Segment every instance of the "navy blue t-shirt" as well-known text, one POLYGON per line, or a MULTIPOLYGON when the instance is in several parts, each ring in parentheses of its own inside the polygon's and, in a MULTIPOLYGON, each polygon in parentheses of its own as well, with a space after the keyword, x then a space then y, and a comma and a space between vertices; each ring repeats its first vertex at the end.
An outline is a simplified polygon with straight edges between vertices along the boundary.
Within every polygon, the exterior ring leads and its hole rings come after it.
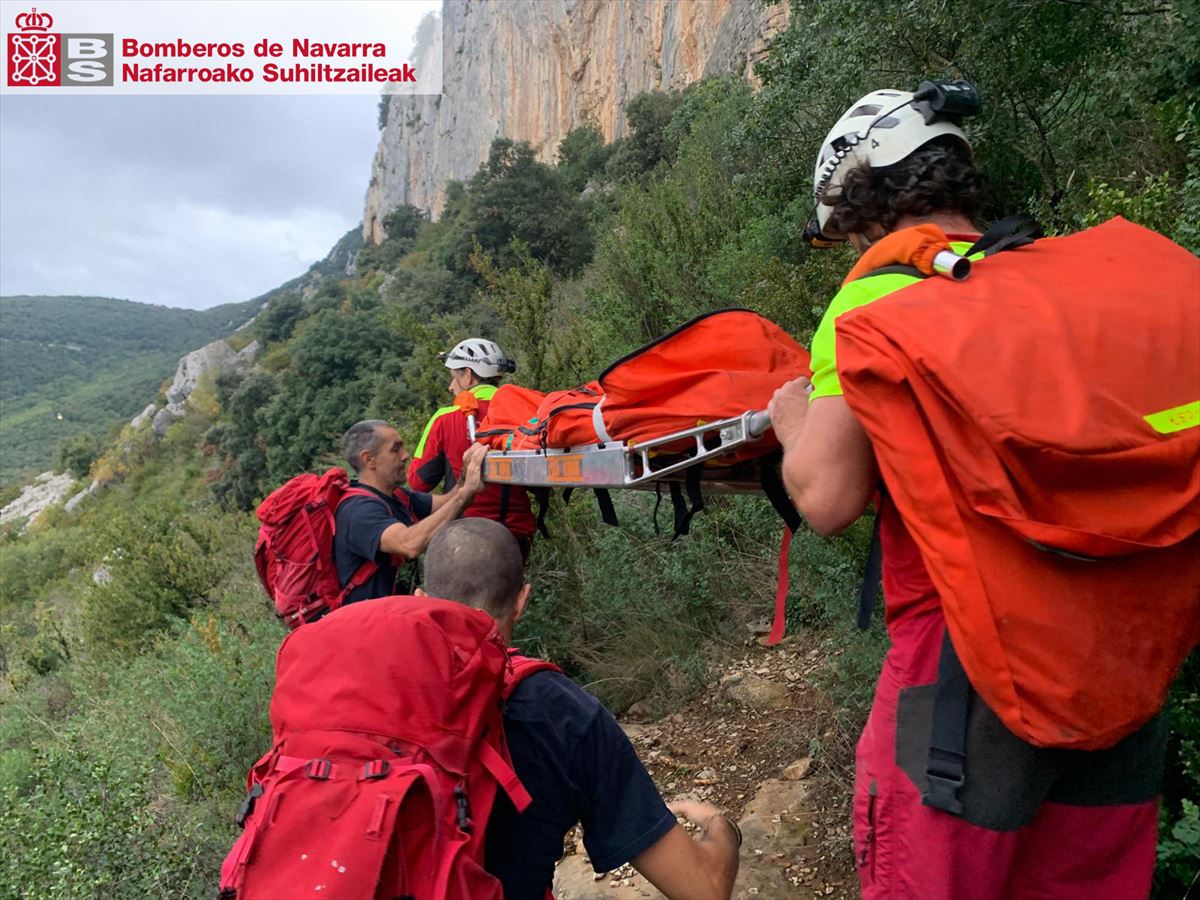
MULTIPOLYGON (((352 482, 351 487, 367 489, 378 498, 353 496, 344 500, 338 508, 335 519, 334 555, 340 586, 344 587, 362 563, 373 558, 380 567, 366 583, 352 591, 346 602, 351 603, 397 593, 396 583, 399 567, 393 565, 391 555, 379 551, 380 535, 397 521, 407 526, 431 514, 433 500, 429 494, 401 489, 402 499, 387 495, 367 485, 352 482)), ((411 584, 402 584, 401 593, 411 593, 411 584)))
POLYGON ((486 836, 486 869, 501 880, 506 900, 543 900, 553 880, 555 864, 562 855, 565 833, 578 822, 583 825, 585 846, 596 872, 613 870, 652 846, 676 824, 625 733, 600 702, 559 673, 543 671, 532 675, 520 683, 504 707, 505 732, 515 771, 534 800, 525 813, 519 816, 502 790, 498 795, 486 836))

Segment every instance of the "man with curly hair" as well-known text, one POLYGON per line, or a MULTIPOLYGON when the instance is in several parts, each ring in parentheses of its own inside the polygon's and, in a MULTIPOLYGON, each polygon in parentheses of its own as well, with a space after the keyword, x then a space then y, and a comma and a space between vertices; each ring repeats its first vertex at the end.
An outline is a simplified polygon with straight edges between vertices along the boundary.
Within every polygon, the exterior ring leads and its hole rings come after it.
POLYGON ((858 520, 876 496, 887 629, 891 640, 868 721, 857 747, 853 805, 855 856, 864 897, 933 900, 995 900, 1031 897, 1061 898, 1146 897, 1153 872, 1165 731, 1161 715, 1110 749, 1094 752, 1037 748, 1018 737, 974 694, 963 757, 969 791, 960 777, 947 805, 936 793, 930 760, 940 662, 946 629, 942 605, 919 548, 881 482, 871 441, 843 396, 836 363, 838 317, 920 281, 921 275, 888 254, 910 232, 937 235, 957 255, 967 254, 980 235, 975 221, 982 207, 982 179, 958 116, 936 115, 937 90, 950 93, 950 107, 974 89, 962 82, 909 92, 882 90, 864 96, 843 115, 824 142, 814 176, 815 211, 808 235, 817 246, 848 240, 862 256, 831 303, 812 341, 812 380, 801 378, 780 389, 770 405, 771 420, 784 449, 783 476, 790 495, 813 529, 831 536, 858 520))

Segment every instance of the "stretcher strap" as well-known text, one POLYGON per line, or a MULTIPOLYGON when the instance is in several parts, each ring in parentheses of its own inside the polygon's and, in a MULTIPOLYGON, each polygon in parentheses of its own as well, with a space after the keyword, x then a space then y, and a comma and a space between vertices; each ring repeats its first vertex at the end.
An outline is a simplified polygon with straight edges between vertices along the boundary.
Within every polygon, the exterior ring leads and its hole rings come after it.
POLYGON ((789 528, 784 528, 780 546, 774 621, 766 642, 768 646, 776 645, 781 641, 786 627, 786 600, 789 587, 789 552, 794 532, 789 528))
POLYGON ((511 497, 511 485, 505 484, 501 486, 498 518, 497 521, 501 524, 506 524, 511 497))
POLYGON ((706 507, 701 489, 701 470, 699 466, 694 466, 685 473, 685 481, 683 485, 677 482, 670 482, 671 497, 674 513, 674 531, 672 541, 689 533, 692 518, 706 507), (687 496, 686 501, 684 495, 685 489, 687 496))
POLYGON ((592 410, 592 419, 593 427, 599 440, 603 444, 612 443, 613 439, 606 430, 604 423, 602 411, 603 397, 595 405, 592 410))
POLYGON ((603 521, 610 526, 618 526, 619 522, 615 510, 609 490, 602 488, 597 488, 594 491, 603 521))
POLYGON ((536 519, 536 527, 538 531, 544 538, 549 539, 550 535, 546 522, 546 518, 549 510, 551 498, 551 490, 546 487, 534 487, 529 490, 536 500, 538 507, 536 519))
POLYGON ((760 480, 763 490, 772 506, 784 521, 789 530, 795 532, 801 525, 801 517, 785 490, 780 470, 780 462, 781 454, 777 453, 762 459, 760 466, 760 480))

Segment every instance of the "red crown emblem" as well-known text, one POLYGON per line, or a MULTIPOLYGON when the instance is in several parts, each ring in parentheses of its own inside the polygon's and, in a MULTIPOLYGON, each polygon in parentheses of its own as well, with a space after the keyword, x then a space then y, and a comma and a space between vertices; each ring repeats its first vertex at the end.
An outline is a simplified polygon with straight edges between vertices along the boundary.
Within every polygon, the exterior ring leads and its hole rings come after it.
POLYGON ((15 18, 15 25, 24 32, 32 31, 45 32, 53 25, 53 17, 48 13, 39 13, 35 6, 27 13, 18 14, 15 18))
POLYGON ((61 85, 60 71, 62 35, 48 32, 55 20, 49 13, 39 12, 34 6, 29 12, 18 14, 14 19, 19 32, 10 32, 7 37, 7 85, 19 87, 56 87, 61 85))

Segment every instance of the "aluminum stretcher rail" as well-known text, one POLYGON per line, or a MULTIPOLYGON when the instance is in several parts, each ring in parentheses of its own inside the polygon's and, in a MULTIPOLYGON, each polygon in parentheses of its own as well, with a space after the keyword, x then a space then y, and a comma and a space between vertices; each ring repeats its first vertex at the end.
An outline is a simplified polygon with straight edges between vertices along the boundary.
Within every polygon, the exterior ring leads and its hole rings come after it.
MULTIPOLYGON (((484 463, 483 474, 485 482, 535 487, 539 486, 626 489, 651 489, 660 481, 683 480, 684 470, 713 461, 737 448, 760 438, 771 426, 766 410, 749 410, 736 417, 703 424, 634 445, 611 443, 561 449, 509 451, 488 451, 484 463), (690 438, 695 442, 692 448, 655 453, 656 448, 677 444, 690 438)), ((726 492, 756 492, 761 490, 761 483, 753 465, 719 466, 703 473, 702 480, 710 489, 726 492)))

